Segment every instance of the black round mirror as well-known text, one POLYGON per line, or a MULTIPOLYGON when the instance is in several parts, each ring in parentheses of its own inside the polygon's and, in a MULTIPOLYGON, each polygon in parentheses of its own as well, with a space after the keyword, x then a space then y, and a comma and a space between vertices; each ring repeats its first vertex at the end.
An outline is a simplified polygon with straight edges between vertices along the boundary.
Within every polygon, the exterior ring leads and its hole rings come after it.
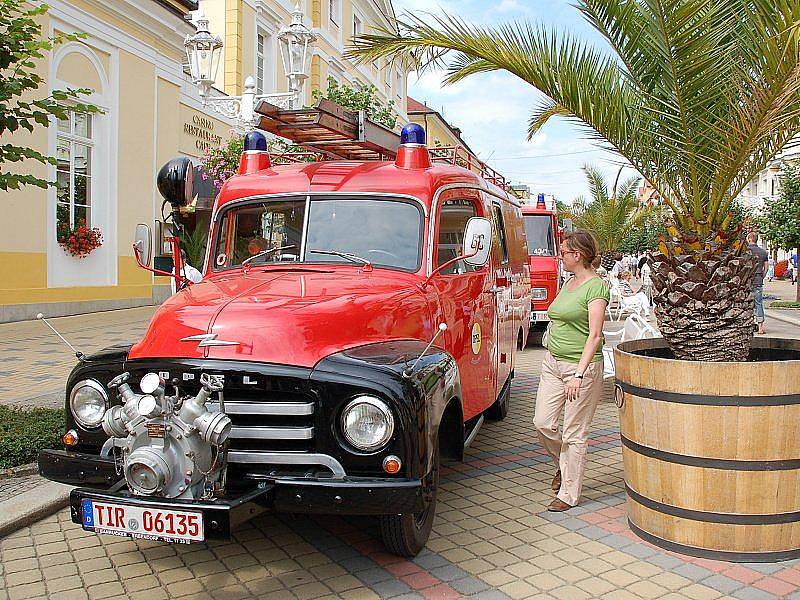
POLYGON ((194 169, 191 159, 184 157, 179 157, 171 160, 164 165, 160 170, 157 177, 157 186, 160 193, 168 202, 174 206, 185 206, 191 203, 194 196, 193 185, 193 177, 194 169))

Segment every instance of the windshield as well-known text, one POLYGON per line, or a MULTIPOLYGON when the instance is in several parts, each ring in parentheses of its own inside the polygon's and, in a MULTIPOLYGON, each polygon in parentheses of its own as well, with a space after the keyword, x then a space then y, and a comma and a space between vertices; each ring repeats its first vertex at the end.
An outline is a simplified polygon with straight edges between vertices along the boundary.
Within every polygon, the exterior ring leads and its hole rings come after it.
POLYGON ((349 198, 323 198, 317 199, 300 198, 289 200, 277 200, 249 203, 225 211, 220 223, 214 253, 214 270, 223 270, 240 267, 247 258, 250 266, 290 262, 367 264, 413 271, 418 270, 421 260, 422 212, 416 204, 397 199, 349 198))
POLYGON ((556 254, 554 235, 552 223, 552 218, 548 215, 529 215, 524 217, 524 223, 528 246, 529 255, 534 256, 555 256, 556 254))

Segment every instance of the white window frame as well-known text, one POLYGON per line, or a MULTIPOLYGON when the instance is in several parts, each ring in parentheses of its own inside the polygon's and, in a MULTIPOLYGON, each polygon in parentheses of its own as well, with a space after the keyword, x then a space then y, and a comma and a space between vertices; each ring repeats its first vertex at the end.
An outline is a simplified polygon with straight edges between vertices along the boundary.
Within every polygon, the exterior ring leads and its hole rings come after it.
POLYGON ((277 50, 275 31, 274 27, 271 27, 260 21, 256 26, 256 32, 254 46, 254 58, 256 81, 256 94, 267 94, 277 91, 277 64, 276 60, 277 50), (262 75, 260 80, 258 74, 261 68, 262 75), (263 41, 259 44, 259 37, 263 37, 263 41))
POLYGON ((402 99, 403 93, 404 77, 402 72, 399 66, 396 70, 396 87, 395 92, 397 97, 402 99))
MULTIPOLYGON (((86 180, 86 193, 85 204, 77 205, 87 209, 87 217, 85 225, 90 228, 92 224, 93 175, 95 158, 95 141, 94 137, 95 127, 95 120, 91 113, 78 113, 67 106, 68 114, 69 132, 64 132, 59 129, 59 119, 56 124, 56 141, 57 149, 60 142, 67 142, 69 149, 69 197, 67 202, 58 201, 58 191, 56 195, 56 224, 58 225, 57 213, 59 204, 67 204, 69 209, 69 224, 71 229, 77 226, 75 214, 76 210, 75 193, 75 185, 76 177, 75 160, 76 156, 75 147, 79 145, 88 148, 88 161, 89 165, 85 176, 86 180), (89 120, 90 137, 85 137, 75 133, 75 114, 86 114, 89 120)), ((64 171, 58 169, 58 165, 56 167, 57 174, 64 171)))
POLYGON ((364 21, 363 16, 353 10, 352 21, 352 37, 354 38, 359 35, 364 33, 364 21))
POLYGON ((342 19, 342 0, 328 0, 329 14, 329 23, 333 25, 338 29, 341 29, 342 19))

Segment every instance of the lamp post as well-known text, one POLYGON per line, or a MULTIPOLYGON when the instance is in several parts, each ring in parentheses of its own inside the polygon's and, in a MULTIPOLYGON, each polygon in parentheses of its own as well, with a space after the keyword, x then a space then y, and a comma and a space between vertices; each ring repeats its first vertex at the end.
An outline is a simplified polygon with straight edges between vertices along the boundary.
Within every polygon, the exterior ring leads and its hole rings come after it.
POLYGON ((255 107, 259 101, 264 100, 280 108, 289 109, 301 108, 303 97, 303 88, 310 70, 311 55, 310 48, 316 40, 316 35, 304 25, 304 15, 298 2, 293 12, 290 24, 281 28, 277 36, 280 48, 281 59, 288 81, 289 92, 257 95, 254 78, 250 75, 245 79, 243 92, 241 96, 210 97, 211 88, 216 79, 223 43, 219 36, 214 36, 209 32, 209 20, 202 14, 197 20, 197 30, 195 34, 186 38, 184 44, 192 78, 198 89, 204 105, 229 118, 236 120, 240 127, 247 129, 255 127, 259 119, 255 112, 255 107))

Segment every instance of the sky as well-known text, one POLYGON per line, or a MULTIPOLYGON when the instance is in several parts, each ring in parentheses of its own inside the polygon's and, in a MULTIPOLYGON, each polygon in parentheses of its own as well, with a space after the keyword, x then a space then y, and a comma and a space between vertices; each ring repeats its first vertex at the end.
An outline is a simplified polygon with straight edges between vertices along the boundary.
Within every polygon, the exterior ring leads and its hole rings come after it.
MULTIPOLYGON (((542 95, 529 84, 510 74, 501 71, 471 76, 457 84, 442 87, 442 72, 428 72, 420 76, 409 74, 408 95, 441 112, 447 121, 462 130, 462 137, 478 156, 514 183, 529 184, 533 196, 540 192, 553 195, 568 204, 579 195, 590 196, 582 166, 589 163, 605 174, 609 185, 613 184, 622 159, 615 154, 599 149, 579 127, 561 118, 551 119, 531 141, 527 141, 527 120, 542 95)), ((405 12, 456 14, 476 24, 487 25, 526 20, 569 32, 595 47, 607 49, 605 41, 583 18, 569 0, 392 0, 398 18, 405 12)), ((625 168, 621 179, 637 174, 632 168, 625 168)))

